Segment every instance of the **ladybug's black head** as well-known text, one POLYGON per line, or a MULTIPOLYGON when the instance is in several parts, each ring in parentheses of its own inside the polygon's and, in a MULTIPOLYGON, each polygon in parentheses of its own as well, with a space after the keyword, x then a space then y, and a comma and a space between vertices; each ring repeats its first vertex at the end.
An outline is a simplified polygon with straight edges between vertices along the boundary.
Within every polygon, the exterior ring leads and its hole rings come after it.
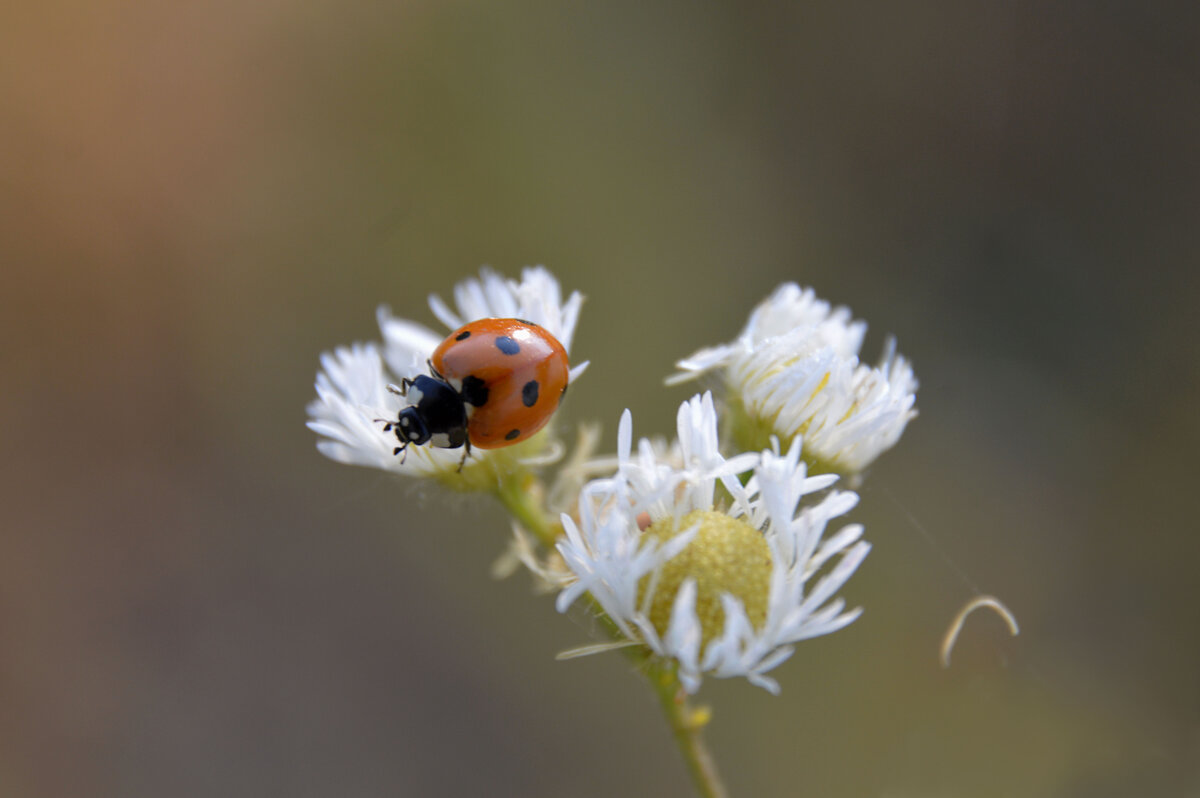
POLYGON ((397 437, 400 441, 419 445, 424 444, 430 440, 431 435, 425 424, 417 407, 411 406, 401 410, 397 420, 392 423, 397 437))

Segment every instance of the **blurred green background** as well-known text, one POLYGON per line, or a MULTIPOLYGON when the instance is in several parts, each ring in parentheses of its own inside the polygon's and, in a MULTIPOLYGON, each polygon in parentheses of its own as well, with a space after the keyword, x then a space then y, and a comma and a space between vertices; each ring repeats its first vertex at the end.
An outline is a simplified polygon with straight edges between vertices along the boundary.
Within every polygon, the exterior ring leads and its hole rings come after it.
POLYGON ((554 653, 590 640, 585 622, 561 616, 520 577, 494 583, 487 570, 508 536, 497 509, 321 459, 303 422, 320 351, 375 336, 376 304, 432 324, 424 299, 488 263, 509 274, 542 262, 588 297, 574 352, 592 362, 562 421, 603 420, 609 450, 621 409, 633 408, 638 434, 669 432, 686 389, 660 387, 675 358, 734 335, 751 307, 781 281, 798 280, 871 322, 866 357, 893 331, 921 377, 920 417, 870 474, 857 512, 876 549, 844 594, 866 614, 847 631, 807 643, 777 674, 785 692, 778 699, 743 682, 707 681, 701 695, 716 711, 709 737, 734 796, 1171 796, 1200 794, 1200 545, 1197 532, 1200 67, 1195 4, 930 3, 869 9, 833 3, 335 3, 322 0, 186 3, 106 0, 13 4, 0 11, 0 258, 4 259, 0 579, 0 792, 7 796, 688 795, 687 777, 646 687, 617 654, 556 663, 554 653), (970 620, 949 671, 937 665, 939 639, 974 586, 1004 598, 1023 624, 1015 640, 986 612, 970 620))

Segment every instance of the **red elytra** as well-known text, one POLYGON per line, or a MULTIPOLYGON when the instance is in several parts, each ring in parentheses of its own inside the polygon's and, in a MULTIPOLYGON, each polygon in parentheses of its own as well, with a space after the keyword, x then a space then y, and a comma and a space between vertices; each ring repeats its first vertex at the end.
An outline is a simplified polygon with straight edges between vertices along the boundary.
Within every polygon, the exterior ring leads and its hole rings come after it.
POLYGON ((483 449, 499 448, 526 440, 544 427, 558 407, 568 385, 569 373, 568 356, 562 344, 544 328, 524 320, 509 318, 485 318, 468 323, 452 333, 436 348, 430 360, 435 378, 440 377, 461 395, 467 419, 467 435, 470 445, 483 449))

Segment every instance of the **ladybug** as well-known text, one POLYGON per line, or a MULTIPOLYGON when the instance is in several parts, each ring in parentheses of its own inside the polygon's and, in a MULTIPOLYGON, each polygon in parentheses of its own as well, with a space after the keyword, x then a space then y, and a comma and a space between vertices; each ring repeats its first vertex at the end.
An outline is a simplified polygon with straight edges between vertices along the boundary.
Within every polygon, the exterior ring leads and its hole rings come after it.
POLYGON ((559 405, 569 383, 568 355, 561 343, 543 327, 528 321, 512 318, 485 318, 468 323, 453 332, 436 347, 429 361, 431 375, 402 380, 400 387, 388 386, 392 392, 407 397, 408 403, 395 421, 385 421, 384 432, 394 430, 401 443, 392 453, 401 455, 412 444, 451 449, 465 447, 459 466, 460 472, 472 447, 488 450, 516 444, 532 436, 546 424, 559 405))

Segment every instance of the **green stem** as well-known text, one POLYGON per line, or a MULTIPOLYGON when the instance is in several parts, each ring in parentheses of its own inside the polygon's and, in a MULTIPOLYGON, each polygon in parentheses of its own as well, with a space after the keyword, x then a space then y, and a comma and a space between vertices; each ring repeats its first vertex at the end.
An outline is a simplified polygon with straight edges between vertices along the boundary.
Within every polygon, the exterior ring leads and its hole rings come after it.
POLYGON ((661 665, 651 669, 647 674, 699 795, 705 798, 727 798, 728 794, 717 771, 715 762, 703 739, 702 732, 710 717, 708 707, 692 708, 686 699, 686 695, 673 669, 661 665))
POLYGON ((546 513, 541 501, 543 488, 530 472, 520 472, 502 480, 498 486, 495 495, 512 517, 539 540, 541 544, 549 550, 553 550, 562 530, 561 524, 546 513))

